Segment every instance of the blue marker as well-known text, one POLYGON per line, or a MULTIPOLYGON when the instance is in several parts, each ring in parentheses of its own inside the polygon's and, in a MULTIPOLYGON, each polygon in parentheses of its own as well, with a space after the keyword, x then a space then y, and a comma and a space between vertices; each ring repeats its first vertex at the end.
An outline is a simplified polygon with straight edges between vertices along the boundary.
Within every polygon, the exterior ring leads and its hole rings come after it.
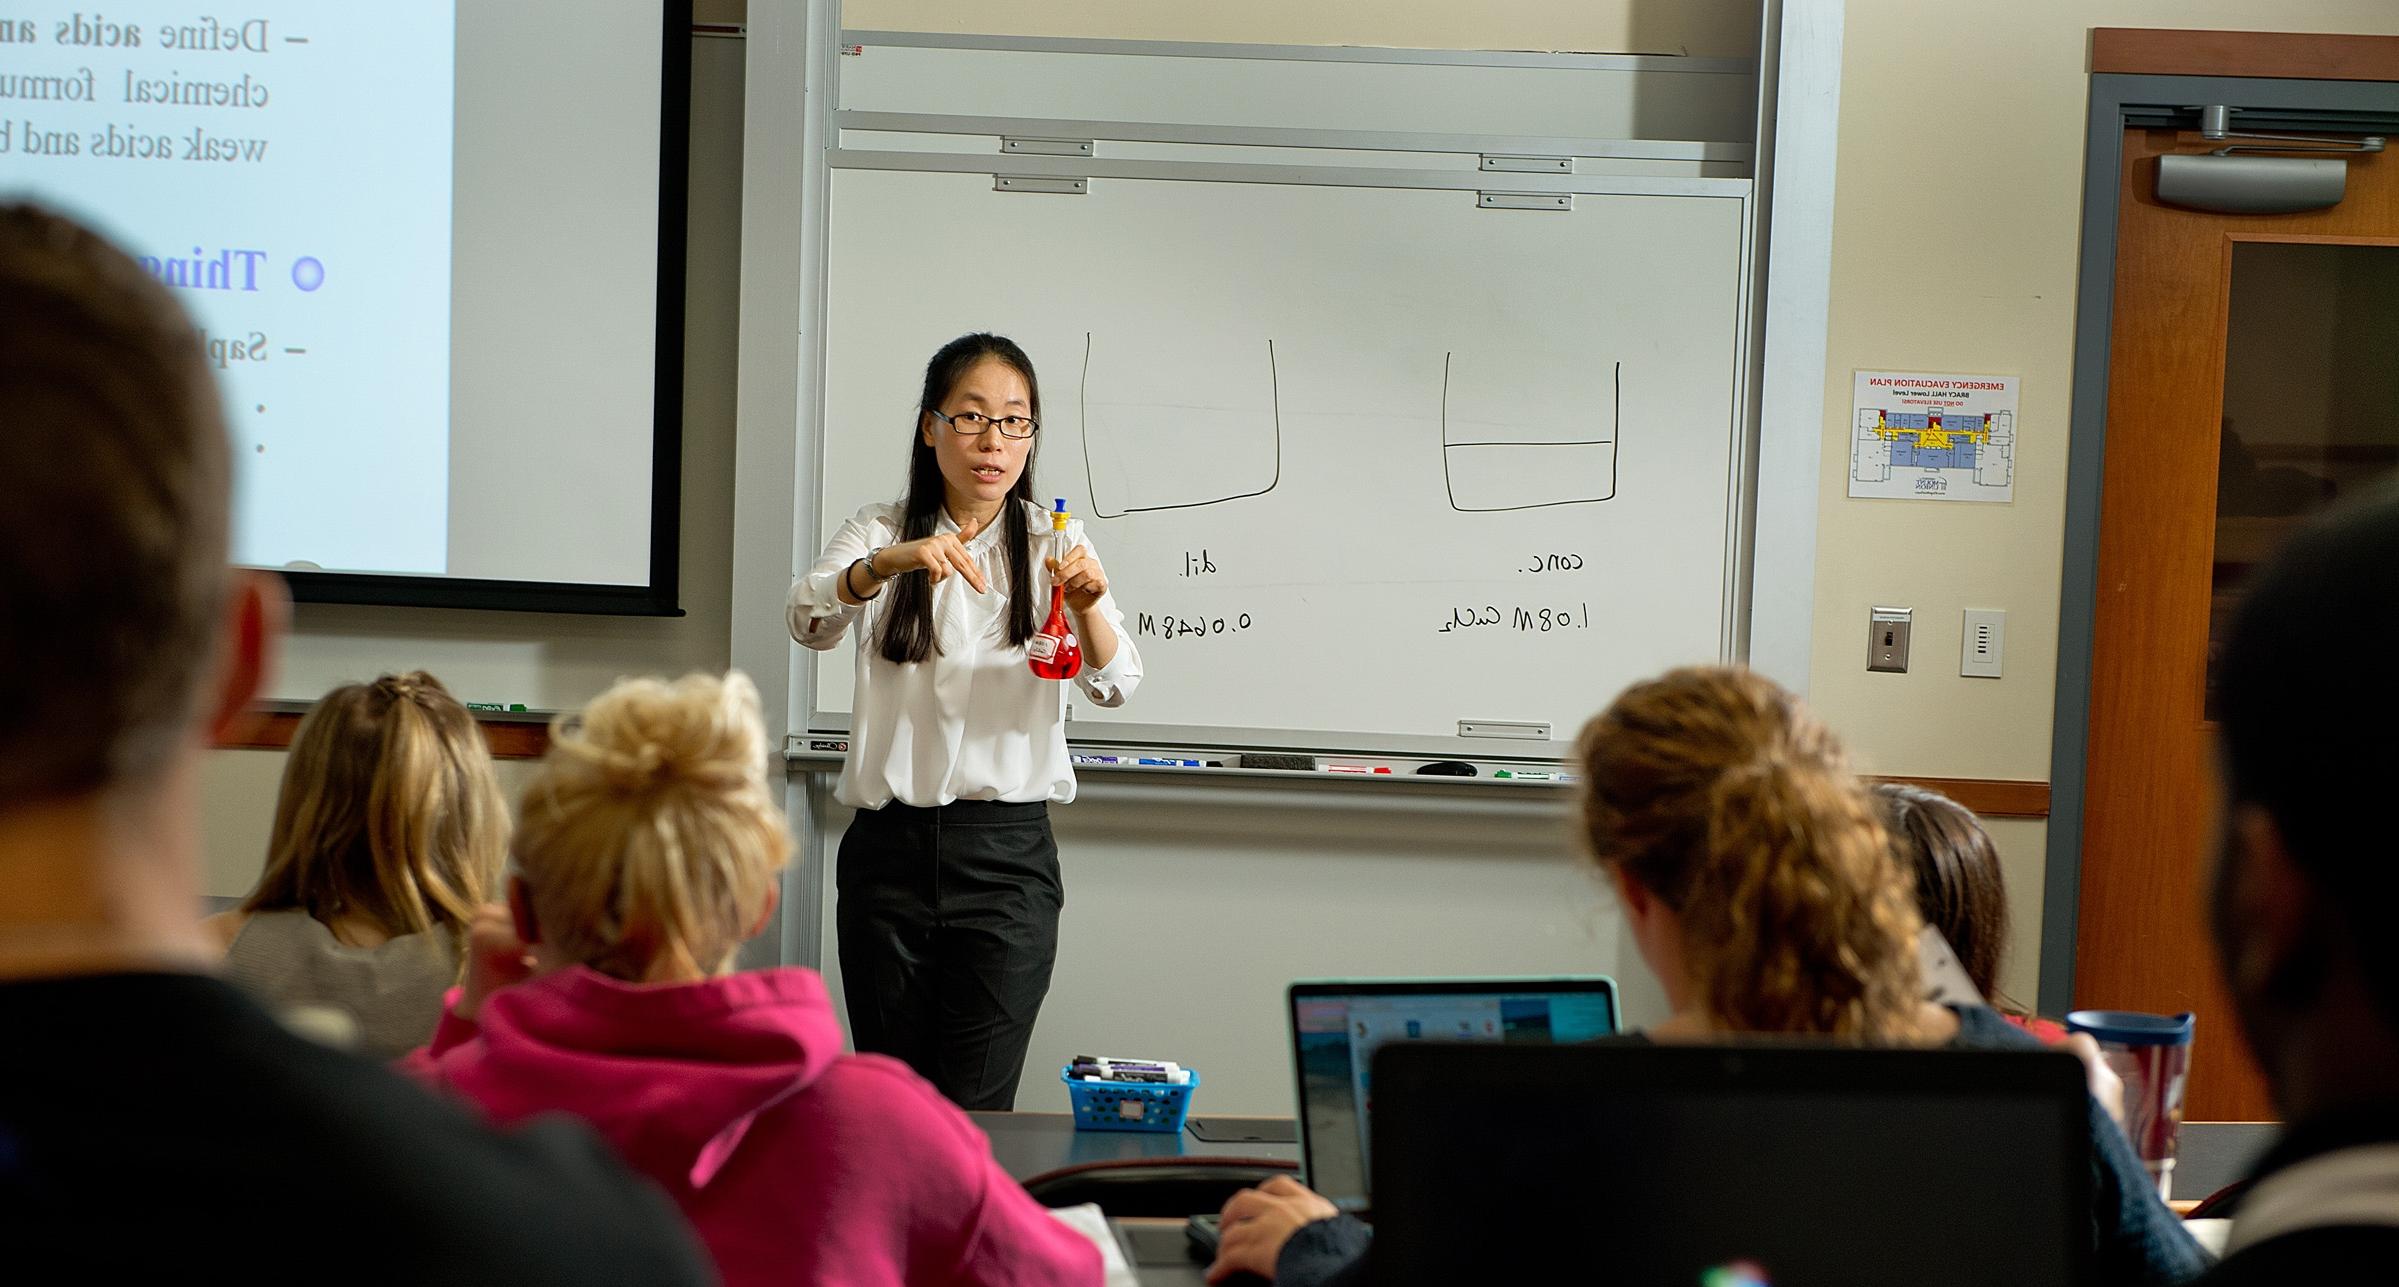
POLYGON ((1205 767, 1204 762, 1196 759, 1162 758, 1141 757, 1135 762, 1140 765, 1147 766, 1195 767, 1205 767))

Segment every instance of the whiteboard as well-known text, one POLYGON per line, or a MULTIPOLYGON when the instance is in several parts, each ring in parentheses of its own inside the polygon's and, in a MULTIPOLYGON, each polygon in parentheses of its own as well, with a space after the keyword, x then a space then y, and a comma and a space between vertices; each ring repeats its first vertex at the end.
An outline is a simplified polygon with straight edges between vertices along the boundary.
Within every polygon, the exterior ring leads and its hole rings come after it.
MULTIPOLYGON (((971 329, 1009 334, 1029 351, 1041 379, 1045 415, 1034 464, 1037 487, 1083 517, 1147 669, 1126 707, 1071 705, 1073 738, 1168 737, 1204 743, 1399 752, 1456 745, 1462 722, 1545 724, 1562 743, 1628 681, 1672 666, 1732 657, 1743 418, 1747 182, 1660 179, 1656 189, 1577 194, 1571 212, 1483 211, 1470 191, 1099 178, 1081 197, 994 192, 991 175, 842 169, 832 172, 816 545, 862 504, 895 499, 904 477, 923 363, 940 344, 971 329)), ((814 726, 839 727, 852 694, 848 646, 814 659, 814 726)))

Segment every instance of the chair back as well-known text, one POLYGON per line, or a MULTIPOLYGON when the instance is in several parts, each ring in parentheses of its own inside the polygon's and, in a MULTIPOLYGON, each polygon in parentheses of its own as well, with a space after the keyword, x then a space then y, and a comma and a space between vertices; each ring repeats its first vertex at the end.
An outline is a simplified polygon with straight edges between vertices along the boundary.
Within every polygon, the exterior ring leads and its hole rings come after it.
POLYGON ((1172 1157, 1099 1160, 1062 1167, 1027 1179, 1024 1187, 1038 1201, 1051 1208, 1094 1203, 1112 1218, 1143 1217, 1178 1218, 1218 1212, 1234 1193, 1299 1169, 1293 1160, 1229 1157, 1172 1157))

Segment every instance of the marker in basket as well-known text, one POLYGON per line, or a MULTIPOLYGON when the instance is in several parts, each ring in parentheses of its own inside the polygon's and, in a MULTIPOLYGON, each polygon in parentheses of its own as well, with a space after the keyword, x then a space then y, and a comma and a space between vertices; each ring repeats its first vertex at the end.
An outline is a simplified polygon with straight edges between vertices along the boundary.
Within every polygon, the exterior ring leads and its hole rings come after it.
POLYGON ((1077 1055, 1069 1066, 1068 1075, 1071 1079, 1174 1084, 1188 1084, 1189 1072, 1172 1061, 1135 1060, 1077 1055))
POLYGON ((1202 1082, 1198 1072, 1165 1061, 1127 1060, 1081 1056, 1061 1070, 1077 1130, 1180 1133, 1192 1100, 1202 1082))

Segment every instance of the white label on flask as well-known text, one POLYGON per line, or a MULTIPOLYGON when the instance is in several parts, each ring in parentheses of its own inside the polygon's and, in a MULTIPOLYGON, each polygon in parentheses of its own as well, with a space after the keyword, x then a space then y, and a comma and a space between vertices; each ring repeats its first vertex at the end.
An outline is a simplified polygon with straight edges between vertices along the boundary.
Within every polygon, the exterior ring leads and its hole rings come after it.
POLYGON ((1048 661, 1054 658, 1058 650, 1059 642, 1056 636, 1038 633, 1027 642, 1028 655, 1035 661, 1048 661))

